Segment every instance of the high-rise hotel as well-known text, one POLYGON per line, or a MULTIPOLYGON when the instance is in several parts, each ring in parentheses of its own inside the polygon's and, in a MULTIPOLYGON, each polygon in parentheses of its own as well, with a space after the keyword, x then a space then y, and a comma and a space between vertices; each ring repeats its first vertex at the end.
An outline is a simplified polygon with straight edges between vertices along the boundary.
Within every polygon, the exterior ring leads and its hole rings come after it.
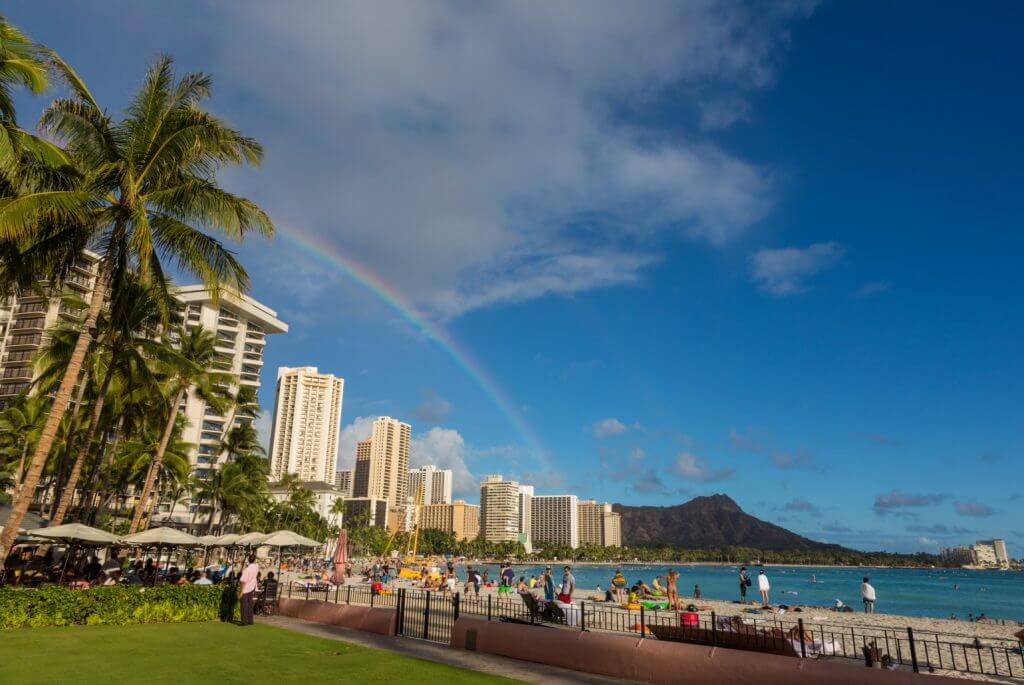
POLYGON ((278 368, 276 397, 270 447, 270 470, 272 478, 276 480, 289 473, 298 475, 301 480, 333 484, 336 477, 335 468, 342 411, 344 379, 330 374, 319 373, 317 367, 278 368))
POLYGON ((353 481, 353 496, 359 498, 368 497, 386 501, 389 508, 404 510, 407 504, 411 431, 411 425, 385 416, 374 420, 371 437, 358 443, 353 481))
POLYGON ((525 536, 520 533, 520 486, 518 482, 505 480, 501 475, 490 475, 480 484, 480 508, 479 519, 480 533, 487 542, 510 542, 525 541, 525 536))
POLYGON ((449 469, 439 469, 433 465, 425 465, 418 469, 409 471, 408 478, 408 497, 413 499, 414 503, 421 505, 442 504, 452 504, 452 485, 453 471, 449 469))

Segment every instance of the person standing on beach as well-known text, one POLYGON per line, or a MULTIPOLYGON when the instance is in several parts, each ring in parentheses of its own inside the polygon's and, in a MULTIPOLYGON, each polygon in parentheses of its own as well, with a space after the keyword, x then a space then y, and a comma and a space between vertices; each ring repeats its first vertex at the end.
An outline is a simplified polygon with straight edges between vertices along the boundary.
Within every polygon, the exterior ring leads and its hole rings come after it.
POLYGON ((254 594, 258 583, 259 567, 256 561, 256 557, 255 553, 251 553, 248 558, 248 564, 242 572, 240 580, 241 604, 241 619, 240 624, 244 626, 253 625, 253 604, 254 594))
POLYGON ((564 569, 563 579, 561 588, 561 592, 558 598, 561 602, 568 604, 572 603, 572 595, 575 589, 575 578, 571 571, 571 567, 567 565, 564 569))
POLYGON ((747 574, 745 566, 740 568, 739 577, 740 601, 746 604, 746 594, 747 588, 752 584, 747 574))
POLYGON ((545 600, 549 602, 554 601, 555 597, 555 591, 553 575, 551 567, 549 565, 543 575, 544 589, 544 594, 545 600))
POLYGON ((861 586, 861 591, 865 613, 874 613, 874 607, 876 599, 876 592, 874 588, 870 583, 868 577, 864 577, 861 586))
POLYGON ((621 604, 626 603, 626 588, 627 582, 620 569, 617 569, 611 583, 614 590, 615 601, 621 604))
POLYGON ((763 607, 767 607, 769 604, 769 597, 770 585, 769 580, 763 569, 760 569, 758 577, 758 585, 763 607))
POLYGON ((666 578, 666 596, 669 608, 673 609, 678 608, 679 601, 677 585, 679 573, 673 569, 669 568, 666 578))

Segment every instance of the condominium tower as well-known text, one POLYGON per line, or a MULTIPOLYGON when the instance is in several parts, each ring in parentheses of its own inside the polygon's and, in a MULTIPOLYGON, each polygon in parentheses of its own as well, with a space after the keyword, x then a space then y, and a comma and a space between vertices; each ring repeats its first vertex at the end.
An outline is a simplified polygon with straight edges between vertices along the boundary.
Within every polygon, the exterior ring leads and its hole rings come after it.
POLYGON ((403 508, 407 506, 411 425, 386 416, 374 420, 371 437, 357 444, 353 496, 358 497, 368 497, 386 500, 390 508, 403 508))
POLYGON ((518 490, 519 510, 519 521, 518 528, 520 535, 520 539, 527 553, 532 553, 532 500, 535 490, 533 485, 520 485, 518 490))
POLYGON ((612 510, 612 506, 609 502, 602 505, 602 539, 601 544, 606 547, 622 547, 621 524, 621 514, 612 510))
POLYGON ((521 537, 520 529, 519 492, 519 483, 515 481, 505 481, 501 475, 489 475, 480 485, 480 533, 487 542, 515 542, 524 540, 525 536, 521 537))
POLYGON ((579 534, 579 544, 586 546, 602 546, 603 508, 596 500, 580 500, 578 504, 579 512, 578 516, 579 534))
MULTIPOLYGON (((32 364, 35 353, 47 344, 49 337, 45 331, 62 321, 82 320, 86 310, 72 307, 61 299, 61 293, 47 283, 41 283, 42 288, 38 291, 27 290, 23 294, 0 297, 0 406, 4 405, 17 395, 27 390, 36 375, 32 364)), ((63 282, 64 292, 86 302, 91 298, 98 270, 98 255, 85 250, 63 282)))
POLYGON ((449 469, 438 469, 433 465, 426 465, 408 472, 408 496, 420 505, 441 504, 452 504, 452 483, 453 471, 449 469))
POLYGON ((430 504, 421 508, 419 524, 421 528, 428 528, 452 533, 458 541, 462 541, 475 539, 479 533, 480 517, 480 506, 468 504, 463 500, 457 500, 450 504, 430 504))
POLYGON ((548 545, 575 548, 579 547, 579 509, 577 495, 558 495, 556 496, 536 496, 532 498, 531 517, 532 542, 536 545, 548 545))
POLYGON ((330 374, 320 373, 316 367, 282 367, 278 369, 276 397, 270 445, 270 474, 277 481, 288 473, 298 475, 301 480, 334 483, 345 379, 330 374))
POLYGON ((346 470, 335 470, 335 487, 347 497, 352 496, 353 494, 353 481, 354 471, 350 469, 346 470))

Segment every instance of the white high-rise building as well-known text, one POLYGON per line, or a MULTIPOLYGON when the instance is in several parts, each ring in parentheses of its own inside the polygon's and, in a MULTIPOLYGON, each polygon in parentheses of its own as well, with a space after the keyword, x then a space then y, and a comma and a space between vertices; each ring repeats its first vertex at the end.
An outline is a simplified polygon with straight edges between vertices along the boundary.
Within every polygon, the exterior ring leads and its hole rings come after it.
POLYGON ((479 528, 484 540, 491 542, 513 542, 520 541, 519 483, 515 481, 505 481, 501 475, 488 475, 480 487, 480 507, 479 528))
POLYGON ((386 416, 377 418, 374 422, 370 438, 357 444, 357 448, 353 496, 375 498, 387 501, 389 507, 404 509, 407 505, 411 425, 386 416))
POLYGON ((577 495, 558 495, 556 496, 536 496, 532 498, 531 515, 532 542, 536 545, 547 545, 569 547, 574 549, 579 546, 579 508, 577 495))
POLYGON ((453 471, 448 469, 438 469, 433 465, 426 465, 408 472, 408 496, 415 501, 419 493, 422 491, 420 505, 439 504, 452 504, 452 485, 453 471))
POLYGON ((280 367, 277 376, 277 388, 270 448, 270 473, 276 481, 289 473, 298 475, 303 481, 333 483, 335 479, 335 468, 342 411, 344 379, 331 374, 319 373, 317 367, 280 367))
POLYGON ((520 534, 520 538, 523 543, 527 553, 532 553, 532 500, 535 490, 533 485, 519 485, 518 493, 519 509, 519 524, 518 529, 520 534))
MULTIPOLYGON (((36 352, 47 344, 49 337, 46 332, 51 327, 62 321, 82 320, 87 310, 73 308, 61 300, 60 294, 51 284, 41 283, 42 291, 26 291, 20 295, 0 296, 0 408, 17 395, 29 389, 29 385, 36 375, 33 366, 33 359, 36 352)), ((97 274, 98 255, 85 250, 64 281, 64 292, 86 302, 90 301, 97 274)))
MULTIPOLYGON (((278 319, 276 312, 247 295, 221 290, 216 301, 204 285, 182 286, 174 290, 183 324, 188 329, 200 326, 216 334, 218 358, 216 370, 235 374, 238 385, 258 390, 267 335, 288 332, 288 325, 278 319)), ((193 389, 179 408, 188 420, 180 439, 197 446, 189 455, 197 478, 207 478, 218 465, 220 443, 231 427, 253 422, 255 416, 230 409, 223 415, 212 408, 193 389)), ((165 523, 190 524, 194 517, 198 526, 204 523, 209 503, 199 505, 183 499, 171 513, 166 504, 160 506, 157 518, 165 523)))

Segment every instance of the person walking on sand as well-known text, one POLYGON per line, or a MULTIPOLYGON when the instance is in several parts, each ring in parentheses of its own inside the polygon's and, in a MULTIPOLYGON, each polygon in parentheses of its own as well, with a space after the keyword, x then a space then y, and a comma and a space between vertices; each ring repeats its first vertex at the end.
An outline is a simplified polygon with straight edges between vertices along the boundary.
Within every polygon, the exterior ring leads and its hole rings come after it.
POLYGON ((256 561, 256 553, 250 553, 248 560, 248 564, 242 572, 240 580, 241 604, 241 619, 240 624, 244 626, 253 625, 253 608, 254 594, 258 583, 259 567, 256 561))
POLYGON ((746 594, 747 588, 751 585, 751 581, 746 571, 746 567, 741 567, 738 576, 739 581, 740 599, 741 603, 746 603, 746 594))
POLYGON ((570 566, 566 565, 564 569, 561 591, 558 598, 562 602, 568 604, 572 604, 572 596, 575 589, 576 582, 570 566))
POLYGON ((679 600, 677 586, 677 582, 680 574, 671 567, 668 571, 666 578, 666 598, 670 609, 678 608, 679 600))
POLYGON ((765 607, 769 606, 769 597, 770 585, 769 580, 763 569, 760 569, 758 577, 758 583, 759 591, 761 596, 762 606, 765 607))
POLYGON ((874 613, 874 607, 876 599, 876 592, 874 588, 870 583, 868 577, 864 577, 861 586, 861 593, 863 601, 865 613, 874 613))

